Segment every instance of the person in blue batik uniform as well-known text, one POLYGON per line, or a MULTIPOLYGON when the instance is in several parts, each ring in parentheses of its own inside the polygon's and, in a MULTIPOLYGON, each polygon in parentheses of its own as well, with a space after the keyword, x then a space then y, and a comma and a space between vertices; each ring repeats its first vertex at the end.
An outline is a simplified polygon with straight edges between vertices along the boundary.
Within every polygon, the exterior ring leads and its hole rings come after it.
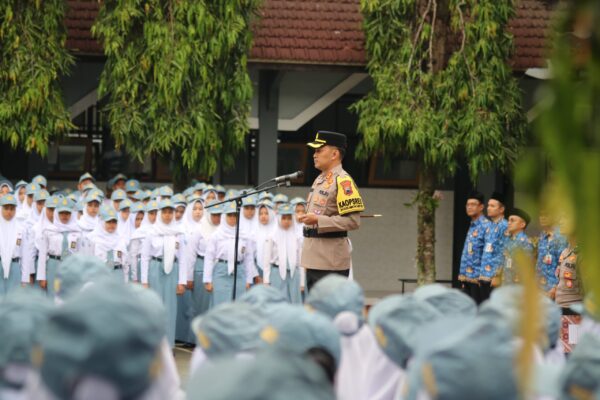
POLYGON ((488 299, 492 289, 491 282, 499 268, 503 267, 504 261, 504 247, 507 237, 506 235, 507 221, 504 217, 505 210, 504 197, 501 193, 494 192, 488 202, 487 209, 487 213, 490 223, 485 232, 484 242, 485 242, 481 263, 481 272, 479 277, 480 291, 480 301, 482 302, 488 299))
POLYGON ((546 212, 542 211, 539 217, 539 222, 541 230, 539 235, 536 266, 536 272, 539 285, 546 295, 552 299, 555 298, 556 287, 558 283, 558 279, 555 273, 558 266, 560 255, 567 246, 567 241, 565 237, 560 234, 551 217, 546 212))
POLYGON ((489 220, 483 215, 484 203, 484 196, 478 192, 472 192, 467 199, 466 208, 466 213, 471 219, 470 225, 464 245, 462 254, 458 279, 461 283, 462 288, 465 293, 478 303, 480 298, 479 289, 479 278, 481 270, 481 262, 484 246, 484 233, 489 224, 489 220))
POLYGON ((504 265, 497 271, 495 276, 492 281, 492 286, 495 287, 502 285, 519 283, 520 280, 517 259, 519 251, 522 251, 527 257, 533 257, 533 245, 524 231, 530 221, 530 216, 523 210, 516 208, 510 212, 506 231, 508 235, 505 243, 504 254, 504 265))

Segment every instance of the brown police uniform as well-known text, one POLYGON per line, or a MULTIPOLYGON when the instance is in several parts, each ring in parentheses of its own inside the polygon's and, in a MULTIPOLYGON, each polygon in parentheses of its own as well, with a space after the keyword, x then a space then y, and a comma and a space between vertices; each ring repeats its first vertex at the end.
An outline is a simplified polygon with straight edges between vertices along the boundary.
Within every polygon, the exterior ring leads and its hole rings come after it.
POLYGON ((561 253, 556 273, 559 279, 555 296, 555 300, 558 305, 564 308, 579 302, 583 301, 583 292, 577 262, 578 253, 577 248, 572 248, 569 246, 561 253))
MULTIPOLYGON (((307 201, 307 213, 313 213, 318 216, 318 222, 316 226, 304 226, 304 240, 301 257, 301 266, 307 270, 307 280, 312 270, 327 271, 348 271, 351 266, 351 247, 348 237, 348 231, 358 229, 360 224, 360 212, 364 210, 364 204, 354 182, 343 167, 339 165, 329 172, 320 174, 315 180, 311 188, 307 201)), ((341 134, 319 131, 314 142, 309 143, 309 147, 318 148, 325 145, 345 147, 345 137, 341 134), (338 137, 329 138, 331 134, 343 137, 343 142, 337 142, 338 137)))

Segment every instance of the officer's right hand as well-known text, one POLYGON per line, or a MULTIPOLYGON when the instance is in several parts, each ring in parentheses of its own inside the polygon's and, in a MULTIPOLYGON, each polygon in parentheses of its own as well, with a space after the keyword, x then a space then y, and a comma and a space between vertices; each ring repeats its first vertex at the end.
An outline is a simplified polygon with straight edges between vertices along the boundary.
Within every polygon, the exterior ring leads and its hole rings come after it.
POLYGON ((211 292, 213 291, 213 287, 212 283, 208 282, 210 283, 205 283, 204 286, 207 292, 211 292))
POLYGON ((47 281, 45 280, 41 280, 40 279, 39 284, 42 289, 46 289, 47 287, 47 281))

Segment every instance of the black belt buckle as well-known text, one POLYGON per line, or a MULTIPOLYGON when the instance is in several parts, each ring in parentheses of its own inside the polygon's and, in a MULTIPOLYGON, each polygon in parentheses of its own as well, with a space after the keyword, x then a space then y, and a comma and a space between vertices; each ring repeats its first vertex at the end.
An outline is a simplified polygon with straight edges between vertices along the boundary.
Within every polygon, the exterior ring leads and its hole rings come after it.
POLYGON ((49 255, 48 258, 55 260, 61 261, 62 257, 61 259, 61 256, 49 255))
POLYGON ((113 266, 113 270, 118 270, 123 269, 123 267, 120 263, 119 265, 115 265, 113 266))

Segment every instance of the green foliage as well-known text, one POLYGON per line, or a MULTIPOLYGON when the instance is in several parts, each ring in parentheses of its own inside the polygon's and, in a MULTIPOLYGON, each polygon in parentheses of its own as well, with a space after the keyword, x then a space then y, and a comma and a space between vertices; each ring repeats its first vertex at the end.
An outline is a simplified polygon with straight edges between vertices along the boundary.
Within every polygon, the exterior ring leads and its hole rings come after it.
POLYGON ((419 161, 422 167, 442 178, 453 175, 459 159, 464 158, 468 163, 471 177, 474 181, 479 173, 496 168, 505 169, 514 162, 524 134, 525 120, 520 106, 521 94, 507 64, 512 48, 512 38, 507 32, 507 24, 514 11, 514 0, 361 0, 367 50, 369 58, 368 69, 374 81, 374 90, 353 107, 360 117, 359 130, 364 137, 358 151, 363 158, 378 151, 389 157, 407 153, 419 161), (446 54, 453 44, 455 48, 447 58, 446 54))
POLYGON ((49 141, 58 137, 72 127, 69 114, 64 105, 58 83, 59 76, 66 73, 74 61, 65 48, 66 35, 64 23, 66 1, 60 0, 3 0, 0 5, 0 141, 8 143, 13 147, 23 147, 27 152, 35 151, 43 155, 47 152, 49 141))
POLYGON ((236 154, 242 146, 244 138, 249 129, 247 121, 252 95, 252 85, 247 72, 247 57, 251 44, 250 24, 259 4, 259 0, 236 0, 218 1, 196 0, 108 0, 103 2, 98 18, 92 29, 93 34, 102 40, 107 58, 99 87, 99 96, 108 95, 108 120, 117 145, 125 148, 127 152, 139 159, 151 153, 170 156, 176 169, 209 175, 214 174, 218 161, 227 166, 232 165, 236 154))

